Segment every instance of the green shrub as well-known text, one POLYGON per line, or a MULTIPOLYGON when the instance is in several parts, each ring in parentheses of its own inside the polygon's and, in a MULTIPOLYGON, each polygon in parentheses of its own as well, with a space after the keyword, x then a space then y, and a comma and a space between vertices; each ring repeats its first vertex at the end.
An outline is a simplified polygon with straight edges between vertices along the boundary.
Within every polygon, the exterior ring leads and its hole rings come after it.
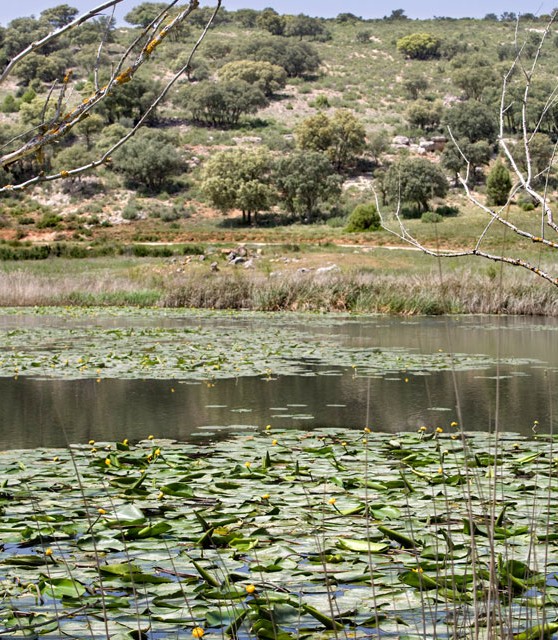
POLYGON ((55 228, 59 228, 62 219, 59 215, 50 213, 45 213, 37 223, 36 225, 38 229, 55 228))
POLYGON ((163 222, 172 222, 177 220, 182 217, 179 211, 170 208, 161 212, 160 217, 163 222))
POLYGON ((316 98, 311 106, 312 106, 318 109, 326 108, 330 108, 330 103, 327 96, 323 94, 319 94, 316 98))
POLYGON ((335 228, 342 228, 346 226, 347 222, 347 218, 346 216, 338 215, 340 216, 335 216, 328 219, 326 223, 328 227, 335 228))
POLYGON ((346 231, 351 232, 355 232, 374 231, 379 229, 381 225, 381 219, 374 204, 361 204, 356 206, 348 218, 348 222, 346 227, 346 231))
POLYGON ((421 222, 426 223, 438 223, 443 222, 443 216, 438 213, 429 211, 422 213, 421 220, 421 222))
POLYGON ((131 221, 132 220, 136 220, 139 216, 139 209, 136 203, 128 203, 123 210, 121 215, 123 219, 131 221))
POLYGON ((458 207, 449 205, 440 205, 435 209, 435 213, 440 215, 444 217, 453 217, 458 216, 460 212, 458 207))

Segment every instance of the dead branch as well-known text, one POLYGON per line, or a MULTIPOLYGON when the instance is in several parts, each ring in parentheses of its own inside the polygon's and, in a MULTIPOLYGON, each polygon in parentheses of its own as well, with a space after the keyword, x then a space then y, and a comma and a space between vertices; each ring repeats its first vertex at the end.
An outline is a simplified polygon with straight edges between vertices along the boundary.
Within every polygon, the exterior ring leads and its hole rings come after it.
POLYGON ((484 250, 483 245, 491 228, 501 226, 513 235, 535 244, 558 251, 558 241, 554 234, 558 233, 558 225, 554 220, 552 208, 549 199, 549 176, 556 157, 556 142, 549 163, 542 171, 535 172, 530 146, 535 135, 540 129, 545 117, 558 101, 558 84, 550 91, 534 126, 529 126, 528 113, 531 92, 544 46, 557 19, 558 13, 554 12, 543 32, 531 63, 525 67, 523 55, 525 46, 517 47, 518 29, 517 23, 515 37, 517 54, 503 78, 500 100, 498 144, 510 168, 514 183, 504 206, 495 207, 486 203, 470 186, 470 175, 473 167, 449 129, 449 137, 466 163, 465 172, 458 175, 458 180, 469 202, 487 215, 487 223, 472 247, 459 250, 446 250, 427 246, 414 235, 400 213, 402 203, 399 199, 394 213, 390 216, 382 212, 377 195, 375 197, 383 228, 401 240, 428 255, 441 258, 471 256, 476 256, 504 264, 524 268, 558 287, 558 271, 546 270, 522 257, 484 250), (515 70, 519 71, 524 83, 521 101, 521 132, 517 147, 521 146, 523 167, 517 154, 517 148, 510 143, 505 134, 505 115, 512 106, 509 95, 509 87, 515 70), (541 208, 540 236, 511 221, 508 215, 513 199, 520 193, 528 194, 541 208), (542 187, 536 182, 542 175, 545 179, 542 187))
MULTIPOLYGON (((100 103, 110 94, 126 83, 133 81, 135 74, 161 44, 168 35, 187 19, 190 14, 198 8, 200 0, 192 0, 173 18, 166 25, 160 26, 171 8, 179 1, 173 0, 141 33, 127 49, 121 57, 113 70, 107 83, 101 87, 96 86, 95 91, 78 105, 63 114, 61 108, 67 85, 70 79, 69 74, 64 78, 55 116, 49 121, 37 128, 29 139, 14 150, 0 156, 0 167, 7 167, 30 156, 40 154, 45 147, 56 143, 64 137, 100 103), (128 61, 134 49, 142 40, 146 40, 140 51, 129 64, 128 61)), ((140 118, 134 127, 95 160, 79 167, 74 167, 49 175, 39 174, 19 184, 7 185, 0 189, 0 193, 7 191, 20 191, 38 183, 76 176, 108 162, 112 154, 132 137, 164 99, 170 89, 183 74, 190 68, 193 57, 203 41, 221 6, 223 0, 217 0, 215 8, 210 19, 196 42, 192 47, 185 65, 177 71, 140 118)), ((46 43, 81 24, 104 9, 115 5, 123 0, 110 0, 28 47, 25 51, 18 55, 16 62, 46 43)), ((6 78, 16 63, 11 60, 2 77, 6 78)))

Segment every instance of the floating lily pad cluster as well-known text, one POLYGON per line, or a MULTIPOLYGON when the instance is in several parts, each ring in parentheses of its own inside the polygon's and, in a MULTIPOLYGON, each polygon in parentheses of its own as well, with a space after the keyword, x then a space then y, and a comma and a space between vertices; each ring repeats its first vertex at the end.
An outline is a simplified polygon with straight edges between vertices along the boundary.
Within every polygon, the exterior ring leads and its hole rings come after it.
MULTIPOLYGON (((52 326, 0 326, 0 376, 28 376, 69 379, 86 378, 136 378, 194 380, 207 380, 248 376, 305 375, 331 375, 331 367, 353 368, 359 375, 382 376, 404 372, 426 373, 443 370, 483 370, 495 365, 495 360, 484 355, 438 353, 428 354, 405 349, 356 348, 343 344, 336 336, 320 334, 318 330, 324 321, 319 318, 306 318, 307 329, 297 326, 270 325, 269 320, 252 314, 237 314, 233 317, 220 316, 218 321, 200 323, 199 318, 184 313, 189 322, 183 327, 159 327, 133 326, 144 317, 130 314, 112 317, 117 327, 83 326, 72 317, 69 324, 60 326, 59 320, 52 326)), ((500 364, 526 365, 533 361, 501 359, 500 364)))
POLYGON ((396 638, 539 638, 557 632, 556 609, 558 599, 555 482, 557 464, 554 439, 547 436, 529 440, 519 436, 463 435, 453 427, 394 435, 349 431, 280 432, 270 429, 261 434, 240 435, 223 442, 184 444, 150 438, 135 445, 96 443, 59 450, 12 451, 0 453, 0 634, 9 637, 30 636, 152 639, 186 637, 276 639, 385 636, 396 638))

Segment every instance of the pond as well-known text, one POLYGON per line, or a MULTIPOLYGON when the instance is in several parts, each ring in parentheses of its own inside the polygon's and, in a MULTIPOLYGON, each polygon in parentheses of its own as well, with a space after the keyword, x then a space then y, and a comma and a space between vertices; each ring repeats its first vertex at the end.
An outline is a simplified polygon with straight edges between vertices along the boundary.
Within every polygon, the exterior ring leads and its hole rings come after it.
POLYGON ((533 429, 550 432, 557 412, 554 394, 558 358, 557 321, 551 318, 481 317, 420 318, 354 317, 339 315, 284 315, 153 310, 19 310, 4 310, 0 315, 0 449, 56 447, 90 440, 139 440, 150 435, 186 441, 209 435, 220 438, 248 430, 261 430, 269 423, 275 428, 369 427, 382 432, 414 431, 422 426, 447 428, 455 420, 467 431, 491 431, 498 421, 500 429, 530 435, 533 429))

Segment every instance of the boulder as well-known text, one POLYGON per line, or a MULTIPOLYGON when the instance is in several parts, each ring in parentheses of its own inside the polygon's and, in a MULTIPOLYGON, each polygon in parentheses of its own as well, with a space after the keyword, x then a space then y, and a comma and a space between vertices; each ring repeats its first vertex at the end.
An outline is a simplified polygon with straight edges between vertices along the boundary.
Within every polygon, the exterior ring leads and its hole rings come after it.
POLYGON ((409 146, 410 142, 410 140, 407 136, 398 135, 393 138, 392 143, 393 146, 409 146))

